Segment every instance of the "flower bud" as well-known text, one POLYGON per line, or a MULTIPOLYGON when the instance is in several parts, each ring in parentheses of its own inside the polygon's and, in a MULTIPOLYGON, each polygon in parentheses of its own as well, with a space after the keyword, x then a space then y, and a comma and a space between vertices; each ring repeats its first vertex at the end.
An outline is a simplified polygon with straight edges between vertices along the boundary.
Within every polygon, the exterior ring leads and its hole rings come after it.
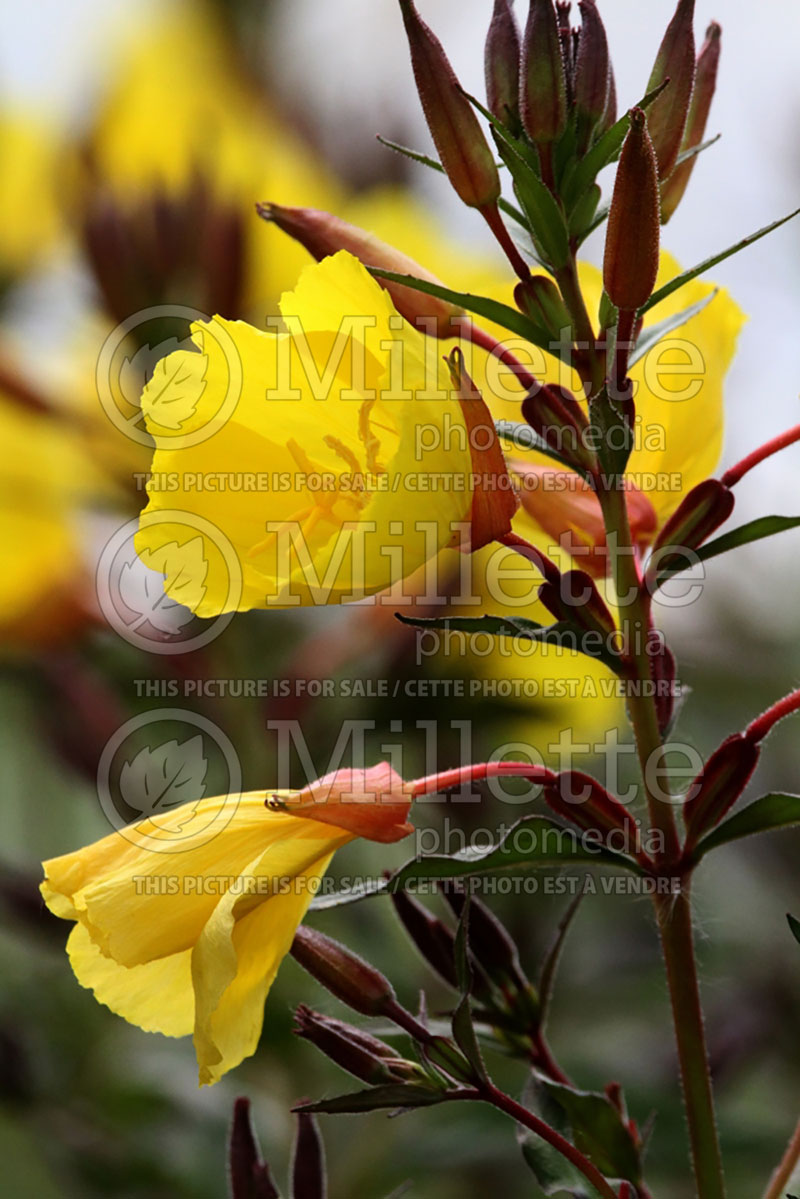
POLYGON ((235 1100, 229 1143, 228 1165, 231 1199, 252 1199, 257 1196, 261 1199, 281 1199, 272 1179, 268 1165, 262 1161, 251 1123, 249 1098, 241 1097, 235 1100))
MULTIPOLYGON (((366 231, 325 211, 307 208, 290 208, 268 203, 256 204, 259 215, 299 242, 318 261, 345 249, 366 266, 408 275, 441 286, 441 281, 410 257, 366 231)), ((420 331, 441 338, 453 338, 459 335, 464 308, 395 282, 379 278, 377 282, 388 292, 398 312, 420 331)))
POLYGON ((519 126, 519 80, 521 47, 518 26, 508 0, 495 0, 493 14, 486 41, 484 59, 487 106, 498 120, 516 130, 519 126))
POLYGON ((580 0, 579 6, 582 14, 582 23, 575 70, 574 97, 577 122, 577 146, 579 154, 584 154, 591 144, 595 132, 606 112, 611 76, 609 52, 605 29, 594 0, 580 0))
POLYGON ((520 105, 523 125, 531 140, 537 143, 551 143, 559 138, 566 128, 567 118, 567 96, 565 67, 562 52, 558 18, 552 0, 530 0, 530 7, 523 39, 520 105))
POLYGON ((494 207, 500 195, 501 185, 494 157, 471 105, 464 93, 438 39, 420 17, 412 0, 399 0, 409 43, 415 80, 426 119, 443 167, 452 186, 465 204, 480 209, 494 207))
MULTIPOLYGON (((697 60, 695 86, 680 152, 691 150, 702 143, 715 90, 721 49, 721 27, 713 21, 707 31, 705 41, 697 60)), ((677 208, 684 194, 697 160, 696 156, 676 166, 669 179, 662 185, 662 223, 666 224, 677 208)))
POLYGON ((546 275, 536 275, 516 285, 514 292, 515 301, 519 309, 539 324, 556 339, 559 339, 563 331, 572 329, 572 320, 558 288, 546 275))
POLYGON ((403 890, 398 890, 391 893, 391 898, 396 912, 409 936, 429 966, 449 985, 458 990, 458 982, 455 961, 455 937, 442 921, 434 917, 425 907, 403 890))
POLYGON ((644 305, 652 293, 658 274, 660 225, 659 193, 657 164, 644 113, 635 107, 630 114, 630 128, 624 144, 617 171, 609 217, 605 247, 603 276, 605 289, 612 303, 620 310, 633 311, 644 305))
POLYGON ((399 1082, 424 1078, 424 1072, 415 1063, 399 1058, 393 1048, 375 1037, 340 1020, 317 1013, 305 1005, 300 1005, 295 1012, 295 1033, 313 1044, 327 1057, 355 1077, 371 1085, 399 1082))
POLYGON ((297 1133, 292 1155, 291 1172, 292 1199, 326 1199, 328 1191, 324 1148, 317 1121, 311 1112, 295 1110, 298 1120, 297 1133))
POLYGON ((550 808, 560 816, 569 820, 585 831, 601 832, 604 836, 613 831, 623 831, 627 846, 634 848, 639 845, 639 831, 635 820, 630 813, 618 800, 611 796, 597 780, 580 771, 567 771, 557 775, 554 781, 545 785, 544 798, 550 808))
POLYGON ((647 89, 648 93, 669 80, 669 84, 653 103, 649 111, 650 134, 658 163, 658 173, 661 180, 668 178, 674 168, 681 146, 693 91, 696 66, 693 28, 694 0, 678 0, 677 8, 659 49, 647 89))
MULTIPOLYGON (((502 990, 510 984, 526 992, 532 990, 520 962, 517 946, 503 924, 487 906, 473 896, 470 900, 469 923, 469 937, 470 947, 476 961, 492 981, 502 990)), ((466 894, 453 885, 444 891, 445 898, 457 917, 461 918, 466 901, 466 894)))
POLYGON ((597 130, 597 137, 600 137, 613 127, 617 120, 617 97, 616 84, 613 65, 609 62, 609 88, 605 111, 597 130))
POLYGON ((572 465, 580 469, 591 469, 593 465, 593 454, 583 443, 583 433, 586 427, 586 419, 578 404, 566 389, 555 385, 538 386, 527 393, 522 405, 522 416, 545 444, 555 451, 572 465))
POLYGON ((386 1013, 395 1001, 395 993, 389 981, 376 969, 344 946, 318 931, 301 926, 297 931, 290 951, 295 960, 343 1003, 365 1016, 378 1016, 386 1013))
POLYGON ((677 663, 672 652, 662 639, 659 652, 651 657, 651 668, 653 680, 656 685, 656 692, 654 700, 660 732, 665 735, 671 724, 675 707, 677 663))
POLYGON ((511 521, 518 507, 518 502, 489 409, 465 369, 463 353, 456 347, 447 359, 453 385, 457 392, 465 422, 470 450, 473 478, 473 495, 470 519, 469 545, 461 547, 473 552, 495 540, 501 541, 511 530, 511 521))
POLYGON ((677 564, 686 569, 691 563, 687 561, 684 550, 695 551, 731 514, 735 502, 734 493, 718 480, 708 478, 690 491, 673 514, 663 526, 653 546, 653 556, 647 572, 647 584, 655 589, 660 575, 668 566, 677 564), (666 551, 675 546, 675 552, 671 554, 666 551))
POLYGON ((687 833, 687 846, 694 845, 701 836, 719 823, 743 791, 755 769, 761 750, 747 735, 735 734, 726 739, 710 757, 690 788, 683 810, 687 833))

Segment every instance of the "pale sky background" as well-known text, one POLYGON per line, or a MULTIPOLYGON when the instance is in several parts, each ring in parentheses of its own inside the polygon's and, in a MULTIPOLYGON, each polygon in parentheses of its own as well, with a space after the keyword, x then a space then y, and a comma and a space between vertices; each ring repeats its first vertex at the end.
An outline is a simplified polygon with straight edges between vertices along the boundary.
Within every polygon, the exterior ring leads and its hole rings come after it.
MULTIPOLYGON (((665 245, 687 266, 800 205, 800 73, 796 64, 800 39, 800 4, 795 0, 698 0, 696 30, 699 42, 710 19, 719 19, 724 31, 721 75, 708 132, 724 136, 698 163, 686 201, 666 230, 665 245)), ((373 148, 373 133, 402 131, 412 145, 427 150, 429 142, 414 91, 396 0, 290 0, 279 9, 271 55, 278 85, 306 122, 320 130, 343 160, 373 148)), ((727 389, 729 418, 724 461, 731 463, 756 445, 800 419, 800 218, 713 272, 750 315, 727 389)), ((140 22, 150 0, 0 0, 0 98, 42 111, 62 126, 78 123, 102 81, 109 40, 123 35, 127 22, 140 22)), ((634 103, 643 93, 655 51, 674 7, 674 0, 599 0, 613 53, 621 103, 634 103)), ((734 580, 742 604, 765 603, 756 570, 781 571, 783 594, 795 597, 784 617, 785 633, 798 632, 797 599, 800 594, 800 531, 771 544, 746 550, 736 569, 729 560, 709 568, 709 598, 728 605, 734 580)), ((441 37, 466 88, 482 94, 482 44, 492 0, 419 0, 420 10, 441 37)), ((740 486, 734 524, 768 512, 800 514, 800 449, 794 448, 770 466, 762 467, 740 486)), ((444 182, 420 168, 419 185, 464 239, 483 237, 479 219, 458 205, 444 182)), ((771 623, 777 624, 776 603, 768 601, 771 623)))

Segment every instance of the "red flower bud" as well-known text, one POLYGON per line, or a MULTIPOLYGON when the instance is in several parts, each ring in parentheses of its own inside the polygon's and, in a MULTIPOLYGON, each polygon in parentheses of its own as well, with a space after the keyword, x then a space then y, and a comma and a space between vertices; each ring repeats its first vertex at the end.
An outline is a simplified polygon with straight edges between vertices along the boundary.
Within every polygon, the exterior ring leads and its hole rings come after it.
POLYGON ((521 50, 518 26, 508 0, 495 0, 493 15, 486 40, 484 58, 487 106, 498 120, 516 129, 519 123, 519 82, 521 50))
POLYGON ((611 77, 610 59, 605 29, 594 0, 580 0, 579 6, 582 14, 582 22, 575 69, 574 98, 577 121, 578 151, 581 155, 589 148, 596 130, 606 113, 611 77))
POLYGON ((650 132, 658 163, 659 178, 664 180, 671 174, 680 151, 693 91, 696 67, 693 27, 694 11, 694 0, 678 0, 678 6, 661 43, 647 88, 649 93, 669 79, 669 84, 653 103, 649 111, 650 132))
POLYGON ((261 1160, 259 1148, 251 1124, 249 1099, 242 1097, 235 1099, 229 1143, 228 1164, 231 1199, 252 1199, 253 1195, 263 1199, 281 1199, 272 1179, 269 1166, 261 1160))
POLYGON ((391 892, 391 899, 397 913, 407 933, 425 960, 434 971, 451 986, 458 990, 458 983, 455 962, 455 938, 450 929, 440 920, 435 917, 419 902, 402 889, 391 892))
POLYGON ((567 99, 566 78, 557 13, 551 0, 531 0, 529 12, 523 39, 520 105, 523 125, 531 140, 537 143, 550 143, 559 138, 566 128, 567 118, 567 99))
POLYGON ((290 952, 302 967, 346 1005, 366 1016, 378 1016, 386 1013, 395 1002, 395 993, 389 981, 376 969, 344 946, 316 930, 301 926, 297 931, 290 952))
POLYGON ((468 546, 461 547, 473 552, 495 540, 500 541, 511 531, 511 522, 519 503, 508 472, 508 468, 497 436, 492 416, 480 393, 466 371, 462 352, 456 347, 447 359, 454 388, 458 393, 467 430, 474 481, 468 546))
POLYGON ((295 1033, 310 1042, 331 1060, 358 1079, 373 1085, 425 1078, 420 1067, 399 1057, 393 1048, 370 1034, 335 1018, 320 1014, 301 1004, 295 1012, 295 1033))
POLYGON ((583 442, 583 433, 586 428, 586 419, 578 404, 566 389, 553 385, 542 385, 535 388, 527 394, 522 404, 522 415, 544 443, 554 450, 572 465, 580 469, 591 469, 594 458, 583 442))
MULTIPOLYGON (((706 38, 697 60, 695 86, 681 149, 681 153, 691 149, 702 143, 715 90, 721 49, 721 27, 715 21, 707 29, 706 38)), ((666 224, 677 208, 684 194, 697 160, 696 156, 677 166, 669 178, 662 186, 662 223, 666 224)))
POLYGON ((616 84, 613 65, 609 62, 609 89, 605 111, 597 130, 598 138, 613 127, 617 120, 617 97, 616 84))
POLYGON ((558 775, 554 782, 545 786, 544 797, 547 803, 554 812, 586 831, 597 831, 605 835, 613 831, 623 830, 629 845, 634 848, 638 845, 639 831, 636 822, 628 810, 595 779, 581 771, 568 771, 558 775))
POLYGON ((619 310, 632 311, 644 305, 652 293, 658 274, 660 225, 659 192, 657 164, 644 113, 635 107, 630 114, 630 128, 624 144, 617 172, 609 216, 604 259, 604 286, 611 301, 619 310))
POLYGON ((743 791, 755 769, 760 755, 760 748, 745 734, 734 734, 726 739, 708 760, 689 790, 683 811, 687 832, 687 846, 693 846, 701 836, 719 823, 743 791))
POLYGON ((690 491, 673 514, 662 528, 653 546, 653 557, 647 572, 647 583, 654 588, 661 572, 671 564, 680 564, 685 569, 689 564, 682 550, 696 550, 731 514, 735 501, 733 493, 720 481, 708 478, 690 491), (667 553, 668 547, 675 547, 675 554, 667 553))
MULTIPOLYGON (((259 215, 299 242, 318 261, 341 250, 349 252, 365 265, 412 276, 436 284, 442 282, 408 256, 368 232, 325 211, 308 208, 290 208, 268 203, 256 204, 259 215)), ((464 310, 456 305, 394 282, 383 279, 377 279, 389 294, 398 312, 420 331, 442 338, 451 338, 459 335, 464 310)))
POLYGON ((443 167, 454 189, 465 204, 480 209, 495 206, 501 191, 500 179, 493 155, 472 107, 465 95, 438 39, 420 17, 412 0, 399 0, 409 43, 415 80, 426 119, 443 167))

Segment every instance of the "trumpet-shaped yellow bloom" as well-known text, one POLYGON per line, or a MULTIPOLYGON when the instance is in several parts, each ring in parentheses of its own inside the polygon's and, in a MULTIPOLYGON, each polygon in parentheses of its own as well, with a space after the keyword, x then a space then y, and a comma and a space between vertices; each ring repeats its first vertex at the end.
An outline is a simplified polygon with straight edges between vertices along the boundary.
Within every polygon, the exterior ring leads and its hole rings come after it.
POLYGON ((290 332, 275 334, 220 319, 193 327, 199 353, 178 350, 159 363, 141 401, 156 448, 148 506, 142 514, 135 546, 145 562, 165 574, 167 592, 203 617, 237 609, 351 601, 379 592, 407 577, 447 545, 465 543, 483 498, 484 475, 493 472, 486 491, 508 482, 497 446, 475 451, 473 409, 491 423, 481 399, 461 400, 440 357, 440 348, 400 319, 387 295, 353 256, 341 253, 305 269, 295 290, 281 299, 281 312, 290 332))
POLYGON ((265 998, 335 851, 357 836, 384 842, 403 839, 413 829, 407 822, 411 793, 396 773, 385 763, 366 771, 339 771, 298 792, 261 792, 205 799, 139 822, 78 851, 47 861, 41 891, 54 915, 76 922, 67 946, 77 980, 111 1010, 144 1029, 175 1037, 193 1034, 201 1084, 211 1084, 255 1050, 261 1031, 265 998), (213 838, 208 839, 209 824, 222 826, 213 838))

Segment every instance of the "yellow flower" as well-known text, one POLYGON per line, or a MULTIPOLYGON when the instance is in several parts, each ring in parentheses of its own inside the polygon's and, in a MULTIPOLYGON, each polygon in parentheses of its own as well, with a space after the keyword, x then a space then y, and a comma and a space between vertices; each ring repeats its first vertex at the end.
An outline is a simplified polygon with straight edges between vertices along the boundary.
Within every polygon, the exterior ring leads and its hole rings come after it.
POLYGON ((340 203, 340 189, 312 151, 274 113, 238 63, 223 28, 213 19, 208 6, 183 2, 127 34, 113 76, 113 85, 101 107, 90 139, 91 188, 99 184, 125 212, 156 196, 180 202, 200 181, 216 202, 232 210, 242 219, 246 306, 263 319, 264 311, 274 312, 278 295, 293 284, 306 260, 302 249, 276 233, 266 232, 254 209, 257 200, 266 198, 334 207, 340 203))
POLYGON ((0 114, 0 280, 4 281, 23 272, 40 260, 45 252, 54 244, 63 228, 58 202, 58 189, 62 152, 47 125, 30 115, 8 111, 0 114))
POLYGON ((177 351, 160 362, 142 396, 142 407, 156 444, 148 506, 142 514, 135 547, 145 563, 165 574, 167 593, 203 617, 236 609, 344 602, 381 592, 405 578, 447 545, 464 544, 474 527, 482 530, 474 549, 508 530, 515 503, 497 444, 473 439, 476 423, 494 432, 481 399, 461 399, 440 358, 440 347, 411 328, 397 314, 388 295, 353 257, 343 252, 305 269, 295 290, 282 298, 281 312, 290 332, 276 335, 218 318, 193 327, 199 353, 177 351))
POLYGON ((97 1000, 142 1029, 177 1037, 193 1033, 201 1084, 211 1084, 256 1049, 262 1026, 264 1003, 278 969, 337 849, 358 836, 384 843, 401 839, 413 831, 407 820, 412 791, 386 763, 364 771, 338 771, 298 792, 261 792, 205 799, 130 825, 81 850, 45 862, 41 888, 46 904, 56 916, 76 922, 66 946, 77 981, 93 991, 97 1000))

